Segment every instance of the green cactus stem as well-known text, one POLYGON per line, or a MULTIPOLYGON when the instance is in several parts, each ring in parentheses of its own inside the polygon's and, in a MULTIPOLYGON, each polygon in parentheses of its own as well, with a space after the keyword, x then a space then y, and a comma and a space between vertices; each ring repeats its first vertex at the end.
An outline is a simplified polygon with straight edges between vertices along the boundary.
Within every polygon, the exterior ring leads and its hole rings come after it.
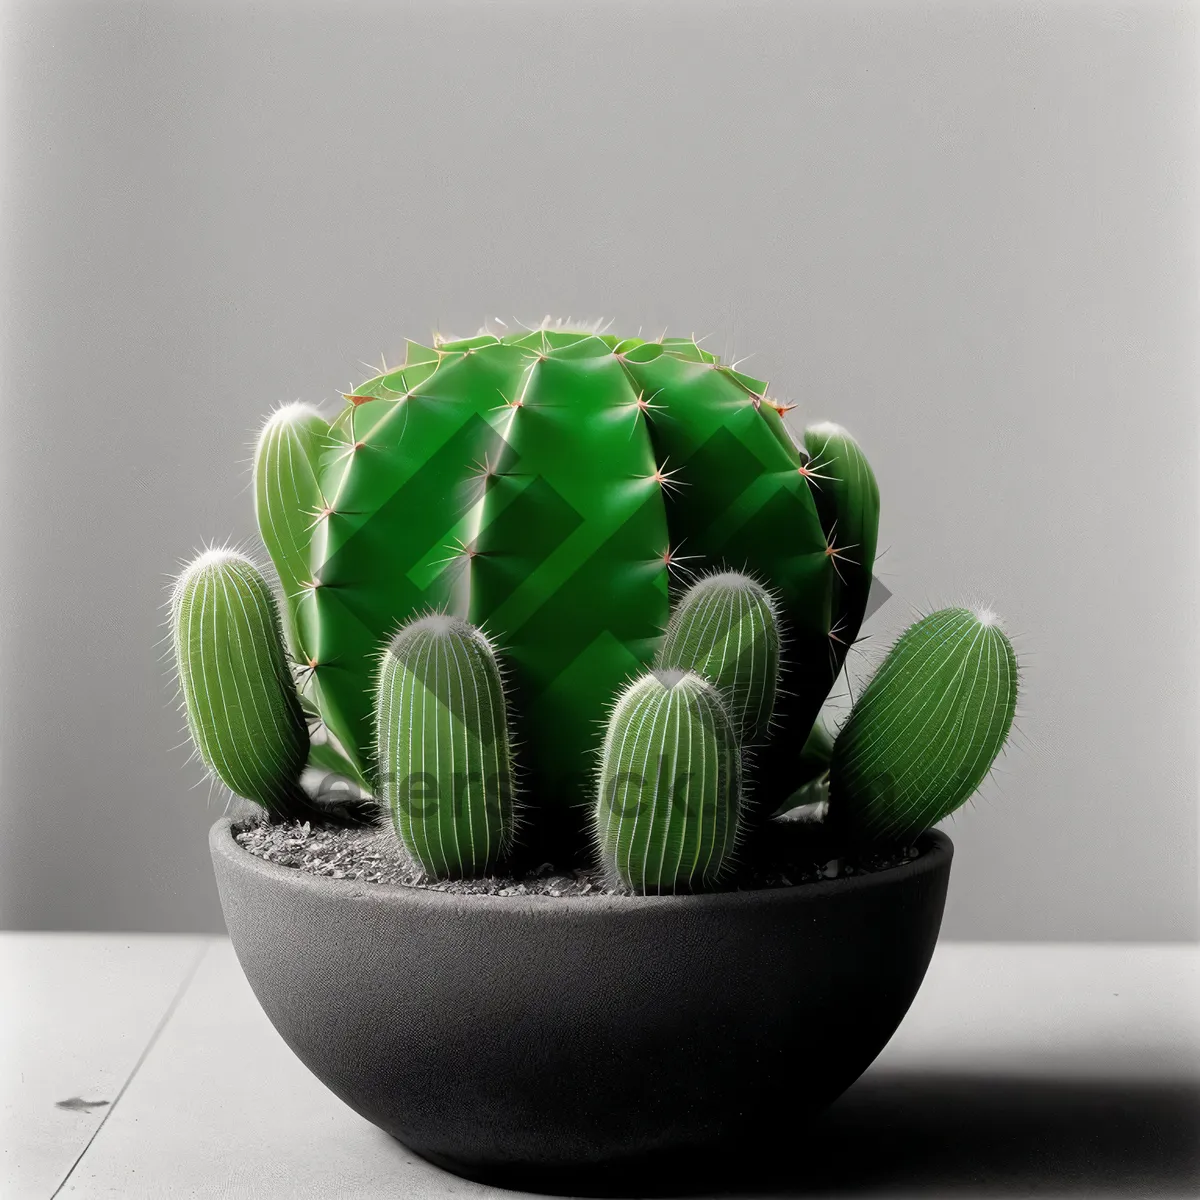
POLYGON ((1007 738, 1014 717, 1018 688, 1018 670, 1011 644, 991 612, 952 608, 936 612, 915 623, 901 636, 853 708, 851 715, 836 737, 830 771, 829 818, 857 838, 905 842, 960 807, 979 787, 1007 738))
POLYGON ((735 571, 706 575, 691 586, 678 601, 655 660, 657 667, 694 671, 714 684, 721 694, 743 749, 765 742, 775 703, 779 666, 780 643, 773 598, 767 590, 751 578, 735 571))
POLYGON ((619 696, 610 717, 602 752, 594 830, 600 859, 611 880, 637 893, 709 890, 728 875, 739 832, 741 769, 734 728, 717 690, 697 673, 676 670, 653 670, 628 685, 619 696))
POLYGON ((408 622, 391 641, 382 657, 376 691, 377 767, 380 799, 400 840, 428 877, 439 878, 477 877, 493 870, 508 854, 514 833, 513 782, 505 699, 498 665, 489 639, 467 622, 451 615, 433 614, 408 622))
POLYGON ((178 577, 172 594, 171 626, 177 672, 190 732, 203 763, 234 793, 256 803, 278 818, 309 816, 312 810, 298 782, 310 748, 307 728, 284 652, 275 598, 267 582, 249 559, 229 549, 213 549, 200 554, 178 577))

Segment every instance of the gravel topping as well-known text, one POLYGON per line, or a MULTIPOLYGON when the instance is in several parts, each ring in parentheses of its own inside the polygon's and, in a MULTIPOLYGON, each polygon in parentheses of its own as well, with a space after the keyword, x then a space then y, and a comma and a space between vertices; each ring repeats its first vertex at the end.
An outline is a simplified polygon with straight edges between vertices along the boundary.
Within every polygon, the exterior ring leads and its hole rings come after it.
MULTIPOLYGON (((509 896, 545 895, 555 897, 620 894, 595 867, 561 871, 549 862, 523 877, 493 876, 469 880, 426 880, 419 867, 410 861, 391 829, 328 827, 306 823, 258 821, 233 827, 237 843, 263 860, 325 878, 419 887, 439 892, 509 896)), ((821 862, 806 862, 799 849, 790 856, 794 861, 743 863, 732 885, 734 891, 798 885, 849 875, 873 873, 916 859, 919 851, 914 847, 883 853, 834 858, 821 862)))

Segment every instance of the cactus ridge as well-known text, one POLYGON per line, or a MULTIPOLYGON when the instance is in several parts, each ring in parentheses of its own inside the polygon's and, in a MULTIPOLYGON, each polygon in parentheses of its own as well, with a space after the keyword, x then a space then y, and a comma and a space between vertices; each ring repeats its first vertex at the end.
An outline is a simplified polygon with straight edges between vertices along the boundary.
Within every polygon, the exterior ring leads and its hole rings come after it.
POLYGON ((654 670, 643 675, 622 690, 611 715, 602 751, 594 829, 602 865, 612 881, 638 893, 703 890, 716 885, 731 870, 740 814, 740 759, 732 724, 716 689, 696 673, 679 670, 654 670))
POLYGON ((270 587, 249 558, 228 549, 213 549, 200 554, 180 575, 171 594, 171 625, 175 660, 189 728, 203 763, 234 793, 251 800, 280 817, 305 811, 309 805, 298 785, 309 749, 307 727, 284 654, 276 601, 270 587))
POLYGON ((955 608, 936 612, 914 624, 901 636, 864 692, 835 741, 830 780, 830 812, 868 838, 903 838, 927 828, 958 808, 981 784, 1008 736, 1015 712, 1019 676, 1011 644, 991 614, 955 608))
POLYGON ((702 577, 678 600, 655 661, 658 667, 676 667, 694 671, 714 684, 722 695, 743 749, 766 741, 773 716, 780 662, 780 645, 775 602, 767 588, 739 572, 719 572, 702 577))
POLYGON ((431 614, 406 623, 391 641, 382 656, 376 689, 377 767, 381 802, 403 844, 427 875, 439 878, 472 877, 487 873, 509 852, 514 832, 513 784, 505 699, 499 668, 489 639, 465 620, 446 614, 431 614))

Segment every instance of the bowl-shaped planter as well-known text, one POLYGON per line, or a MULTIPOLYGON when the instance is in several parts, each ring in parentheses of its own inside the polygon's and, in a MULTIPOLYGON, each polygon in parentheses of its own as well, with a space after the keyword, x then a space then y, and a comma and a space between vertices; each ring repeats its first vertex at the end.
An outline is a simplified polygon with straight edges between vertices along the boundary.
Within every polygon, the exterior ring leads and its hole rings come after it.
POLYGON ((712 1172, 782 1143, 793 1147, 802 1122, 846 1090, 878 1054, 903 1018, 925 974, 939 931, 952 856, 952 842, 938 831, 921 835, 919 858, 889 870, 793 887, 692 896, 567 898, 466 895, 321 878, 263 861, 238 846, 227 818, 213 825, 210 842, 225 919, 241 964, 266 1014, 303 1063, 348 1105, 422 1156, 460 1174, 510 1186, 567 1192, 651 1191, 652 1180, 686 1167, 712 1172))

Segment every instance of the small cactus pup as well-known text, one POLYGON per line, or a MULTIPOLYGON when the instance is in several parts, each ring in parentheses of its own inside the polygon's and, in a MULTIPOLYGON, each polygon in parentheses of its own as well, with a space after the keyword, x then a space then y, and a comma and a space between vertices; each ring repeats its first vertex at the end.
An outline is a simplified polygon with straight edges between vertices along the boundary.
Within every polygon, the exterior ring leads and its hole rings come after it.
POLYGON ((329 426, 313 407, 299 402, 280 407, 268 418, 259 437, 254 460, 255 510, 261 534, 278 572, 289 615, 286 632, 292 653, 298 661, 307 661, 311 648, 301 643, 294 615, 306 587, 311 584, 310 545, 314 531, 328 506, 318 479, 321 453, 329 443, 329 426))
POLYGON ((309 765, 324 771, 332 771, 369 790, 363 765, 351 759, 321 716, 321 680, 316 669, 320 640, 311 630, 302 631, 296 613, 315 583, 310 561, 313 540, 331 510, 319 480, 321 457, 331 444, 329 425, 312 406, 299 402, 282 405, 270 415, 259 434, 254 461, 255 512, 262 538, 275 566, 283 593, 284 607, 283 633, 293 660, 304 665, 302 705, 319 723, 320 738, 310 746, 309 765))
POLYGON ((429 878, 473 878, 489 873, 503 861, 512 845, 514 825, 513 782, 506 704, 499 667, 491 644, 479 629, 459 617, 438 612, 408 621, 385 647, 375 690, 377 785, 379 799, 404 847, 429 878))
POLYGON ((741 761, 734 726, 716 688, 696 672, 657 668, 635 679, 619 694, 609 720, 602 751, 593 831, 601 863, 612 882, 638 894, 712 890, 728 876, 738 835, 741 800, 741 761))
POLYGON ((801 470, 808 480, 828 544, 826 552, 835 566, 832 622, 830 636, 838 666, 859 634, 867 604, 877 546, 880 501, 877 480, 857 441, 842 427, 830 421, 810 425, 804 432, 805 463, 801 470))
POLYGON ((306 818, 313 811, 298 782, 310 749, 307 728, 284 651, 274 592, 249 558, 230 549, 211 549, 197 556, 176 579, 171 598, 171 628, 178 678, 191 735, 203 762, 232 792, 261 806, 274 818, 306 818))
POLYGON ((906 842, 959 808, 977 790, 1007 739, 1013 721, 1018 691, 1018 670, 1012 646, 992 612, 950 608, 932 613, 911 626, 898 640, 860 697, 835 740, 830 770, 829 818, 838 828, 859 840, 906 842))
POLYGON ((670 620, 655 660, 657 668, 693 671, 713 683, 722 696, 742 747, 754 746, 766 741, 774 707, 779 673, 780 645, 775 601, 768 590, 748 576, 735 572, 718 572, 699 579, 681 597, 670 620))

